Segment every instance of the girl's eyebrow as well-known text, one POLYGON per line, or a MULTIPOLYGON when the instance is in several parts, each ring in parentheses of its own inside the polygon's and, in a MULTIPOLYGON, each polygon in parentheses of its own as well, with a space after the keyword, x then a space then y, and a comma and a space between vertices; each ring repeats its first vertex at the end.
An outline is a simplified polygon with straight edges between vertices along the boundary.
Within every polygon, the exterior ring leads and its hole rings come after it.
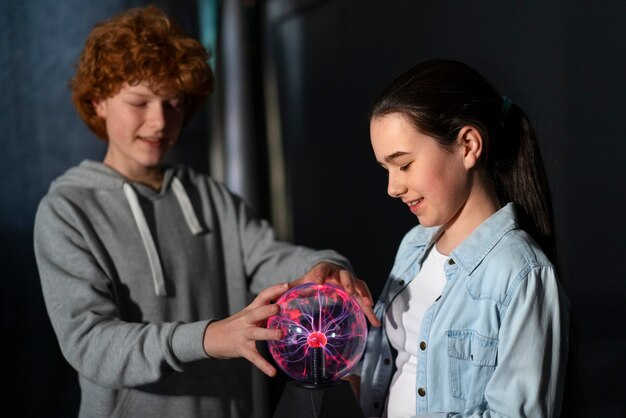
POLYGON ((385 157, 384 160, 387 162, 391 162, 395 159, 402 156, 409 154, 408 152, 401 151, 397 151, 385 157))

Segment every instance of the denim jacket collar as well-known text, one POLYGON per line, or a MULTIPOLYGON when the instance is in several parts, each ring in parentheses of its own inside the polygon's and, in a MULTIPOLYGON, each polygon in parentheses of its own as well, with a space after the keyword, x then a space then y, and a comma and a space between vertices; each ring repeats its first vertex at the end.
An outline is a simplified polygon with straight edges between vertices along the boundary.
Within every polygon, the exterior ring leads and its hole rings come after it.
POLYGON ((457 265, 466 270, 467 274, 471 274, 476 267, 481 263, 484 258, 503 237, 507 232, 518 228, 517 216, 515 207, 513 203, 508 203, 485 221, 468 237, 456 248, 452 251, 451 257, 457 265))
MULTIPOLYGON (((467 238, 457 247, 453 250, 450 256, 458 266, 462 268, 469 274, 475 269, 489 252, 502 238, 509 231, 518 228, 517 216, 515 207, 513 203, 508 203, 485 221, 467 238)), ((425 250, 430 248, 438 238, 442 231, 442 227, 434 227, 429 229, 426 233, 417 235, 408 243, 416 252, 423 256, 425 250)), ((407 265, 411 264, 414 260, 407 260, 407 265)))

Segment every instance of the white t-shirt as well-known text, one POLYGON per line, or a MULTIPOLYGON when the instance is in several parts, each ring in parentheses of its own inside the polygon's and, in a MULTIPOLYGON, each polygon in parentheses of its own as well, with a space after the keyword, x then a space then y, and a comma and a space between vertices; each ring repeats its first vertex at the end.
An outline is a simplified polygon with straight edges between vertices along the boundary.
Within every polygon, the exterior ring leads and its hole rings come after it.
POLYGON ((441 294, 446 281, 444 269, 444 263, 449 257, 438 252, 435 245, 433 246, 416 277, 395 298, 386 313, 385 324, 385 330, 391 345, 398 351, 396 362, 397 369, 392 380, 387 401, 385 417, 393 418, 410 417, 415 415, 416 403, 416 378, 418 342, 422 319, 425 312, 441 294))

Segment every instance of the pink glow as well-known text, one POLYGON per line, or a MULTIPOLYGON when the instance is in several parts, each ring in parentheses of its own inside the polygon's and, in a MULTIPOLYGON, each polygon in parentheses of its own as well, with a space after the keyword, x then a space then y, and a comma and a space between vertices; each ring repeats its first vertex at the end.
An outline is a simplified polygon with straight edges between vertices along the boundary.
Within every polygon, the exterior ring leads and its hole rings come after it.
POLYGON ((309 283, 295 287, 283 295, 277 302, 281 308, 280 312, 268 320, 267 328, 280 329, 283 333, 283 338, 278 341, 267 341, 270 353, 280 368, 293 379, 310 384, 313 380, 311 374, 312 350, 318 348, 324 350, 321 356, 323 373, 321 381, 332 381, 343 377, 356 365, 363 353, 367 334, 367 325, 364 314, 352 297, 339 287, 328 284, 321 285, 309 283))

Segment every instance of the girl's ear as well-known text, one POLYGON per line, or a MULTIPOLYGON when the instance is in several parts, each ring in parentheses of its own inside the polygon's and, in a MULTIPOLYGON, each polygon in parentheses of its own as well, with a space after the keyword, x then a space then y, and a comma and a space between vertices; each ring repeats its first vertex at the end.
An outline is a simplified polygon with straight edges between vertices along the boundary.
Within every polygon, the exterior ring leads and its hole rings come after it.
POLYGON ((464 126, 459 132, 457 140, 463 153, 463 159, 465 167, 469 169, 477 165, 478 162, 483 150, 483 139, 481 134, 475 127, 469 126, 464 126))

